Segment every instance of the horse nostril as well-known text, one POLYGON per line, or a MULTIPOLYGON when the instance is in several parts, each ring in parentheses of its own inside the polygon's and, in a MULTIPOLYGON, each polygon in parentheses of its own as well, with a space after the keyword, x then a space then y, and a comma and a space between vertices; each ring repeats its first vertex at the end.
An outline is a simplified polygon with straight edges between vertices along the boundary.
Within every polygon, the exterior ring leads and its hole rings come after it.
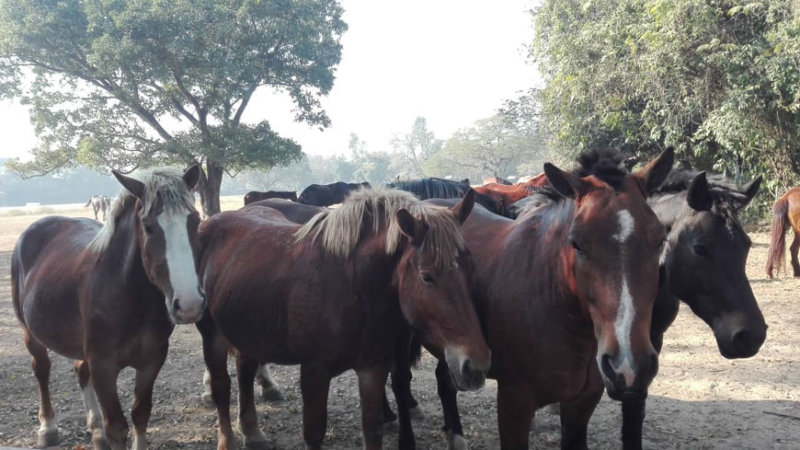
POLYGON ((732 338, 734 345, 742 347, 748 346, 750 342, 750 334, 747 329, 743 329, 736 332, 732 338))
POLYGON ((174 298, 173 305, 174 311, 177 312, 181 310, 180 303, 180 301, 177 297, 175 300, 174 298))
POLYGON ((606 377, 611 380, 615 379, 617 375, 611 363, 611 357, 607 352, 601 356, 601 368, 606 377))

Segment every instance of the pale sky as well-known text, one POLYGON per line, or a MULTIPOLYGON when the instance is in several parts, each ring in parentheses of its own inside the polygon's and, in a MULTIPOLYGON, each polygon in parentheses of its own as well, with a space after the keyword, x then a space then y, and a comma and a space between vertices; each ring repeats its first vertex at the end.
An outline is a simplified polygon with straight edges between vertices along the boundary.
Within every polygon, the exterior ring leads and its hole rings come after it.
MULTIPOLYGON (((321 132, 316 127, 294 122, 290 99, 264 90, 255 95, 243 119, 250 121, 268 119, 275 131, 300 143, 307 154, 346 153, 350 133, 357 134, 371 150, 388 150, 392 136, 408 134, 417 116, 426 117, 429 129, 439 138, 445 139, 457 130, 492 115, 505 99, 514 98, 516 93, 539 83, 540 78, 534 67, 526 62, 526 46, 533 40, 532 20, 527 11, 537 2, 533 0, 480 1, 476 0, 409 0, 402 2, 367 0, 343 0, 344 18, 349 28, 342 38, 343 52, 332 91, 322 102, 332 122, 332 126, 321 132)), ((3 143, 0 147, 0 157, 24 157, 37 142, 25 108, 12 102, 0 102, 0 131, 3 143)))

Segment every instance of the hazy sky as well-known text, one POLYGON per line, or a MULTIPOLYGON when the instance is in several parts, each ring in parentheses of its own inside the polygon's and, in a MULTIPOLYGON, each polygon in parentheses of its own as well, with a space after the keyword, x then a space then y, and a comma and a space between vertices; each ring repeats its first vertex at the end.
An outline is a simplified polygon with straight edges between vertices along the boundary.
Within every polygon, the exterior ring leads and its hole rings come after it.
MULTIPOLYGON (((344 18, 349 28, 342 38, 343 54, 337 69, 334 87, 329 96, 323 99, 323 106, 332 120, 332 126, 321 132, 317 128, 294 122, 289 98, 263 90, 255 95, 243 120, 256 121, 267 117, 276 131, 299 142, 308 154, 345 153, 350 133, 356 133, 372 151, 386 149, 393 136, 409 133, 416 116, 425 117, 431 130, 440 138, 446 138, 459 128, 468 127, 476 120, 491 116, 504 100, 537 83, 539 78, 535 68, 526 62, 527 46, 532 40, 532 20, 527 11, 537 2, 533 0, 480 1, 474 0, 409 0, 402 2, 366 0, 343 0, 344 18)), ((0 101, 0 131, 4 143, 0 147, 0 157, 25 156, 36 141, 26 110, 19 104, 0 101)))

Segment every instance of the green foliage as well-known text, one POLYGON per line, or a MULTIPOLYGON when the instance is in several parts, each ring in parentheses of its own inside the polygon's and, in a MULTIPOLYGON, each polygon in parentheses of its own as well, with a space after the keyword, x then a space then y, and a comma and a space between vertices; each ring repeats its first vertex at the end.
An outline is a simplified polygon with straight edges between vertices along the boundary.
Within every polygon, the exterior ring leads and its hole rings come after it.
POLYGON ((81 163, 96 167, 128 167, 165 162, 207 161, 209 180, 218 191, 222 170, 235 171, 255 167, 267 168, 299 159, 301 152, 297 144, 274 133, 267 122, 245 125, 240 120, 255 90, 266 85, 288 93, 295 103, 295 119, 324 127, 330 123, 319 101, 333 87, 334 69, 341 57, 340 37, 346 29, 337 0, 222 0, 129 0, 58 1, 54 0, 1 0, 0 9, 0 97, 14 97, 31 106, 32 121, 41 142, 31 163, 13 163, 13 168, 25 175, 46 173, 61 166, 81 163))
POLYGON ((572 0, 548 0, 535 12, 536 32, 532 54, 538 62, 547 84, 542 93, 543 121, 557 152, 571 155, 583 149, 611 144, 638 158, 649 157, 669 144, 677 147, 679 157, 689 161, 697 168, 724 172, 743 183, 759 173, 765 175, 765 190, 775 192, 795 183, 800 172, 800 115, 800 4, 791 0, 775 0, 770 2, 686 0, 636 0, 579 2, 572 0))

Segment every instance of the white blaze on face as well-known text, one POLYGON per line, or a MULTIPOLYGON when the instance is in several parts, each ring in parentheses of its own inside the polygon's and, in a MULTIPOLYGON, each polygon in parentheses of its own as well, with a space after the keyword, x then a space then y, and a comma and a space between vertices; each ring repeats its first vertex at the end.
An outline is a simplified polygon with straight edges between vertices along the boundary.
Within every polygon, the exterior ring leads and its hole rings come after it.
POLYGON ((195 268, 195 264, 187 227, 188 214, 171 212, 165 212, 158 217, 158 222, 163 231, 165 240, 165 257, 169 275, 169 279, 173 292, 173 299, 167 299, 169 308, 174 308, 174 300, 179 300, 179 310, 172 310, 176 319, 183 323, 196 322, 202 313, 204 300, 200 293, 199 280, 195 268))
MULTIPOLYGON (((631 335, 633 322, 635 315, 632 298, 629 290, 626 272, 622 266, 621 275, 620 300, 614 327, 619 347, 619 351, 623 362, 614 370, 619 374, 623 375, 628 386, 633 385, 635 374, 632 368, 631 335)), ((625 259, 625 243, 633 233, 634 227, 634 219, 627 210, 621 210, 618 214, 619 231, 612 237, 620 244, 620 253, 623 266, 625 259)))

